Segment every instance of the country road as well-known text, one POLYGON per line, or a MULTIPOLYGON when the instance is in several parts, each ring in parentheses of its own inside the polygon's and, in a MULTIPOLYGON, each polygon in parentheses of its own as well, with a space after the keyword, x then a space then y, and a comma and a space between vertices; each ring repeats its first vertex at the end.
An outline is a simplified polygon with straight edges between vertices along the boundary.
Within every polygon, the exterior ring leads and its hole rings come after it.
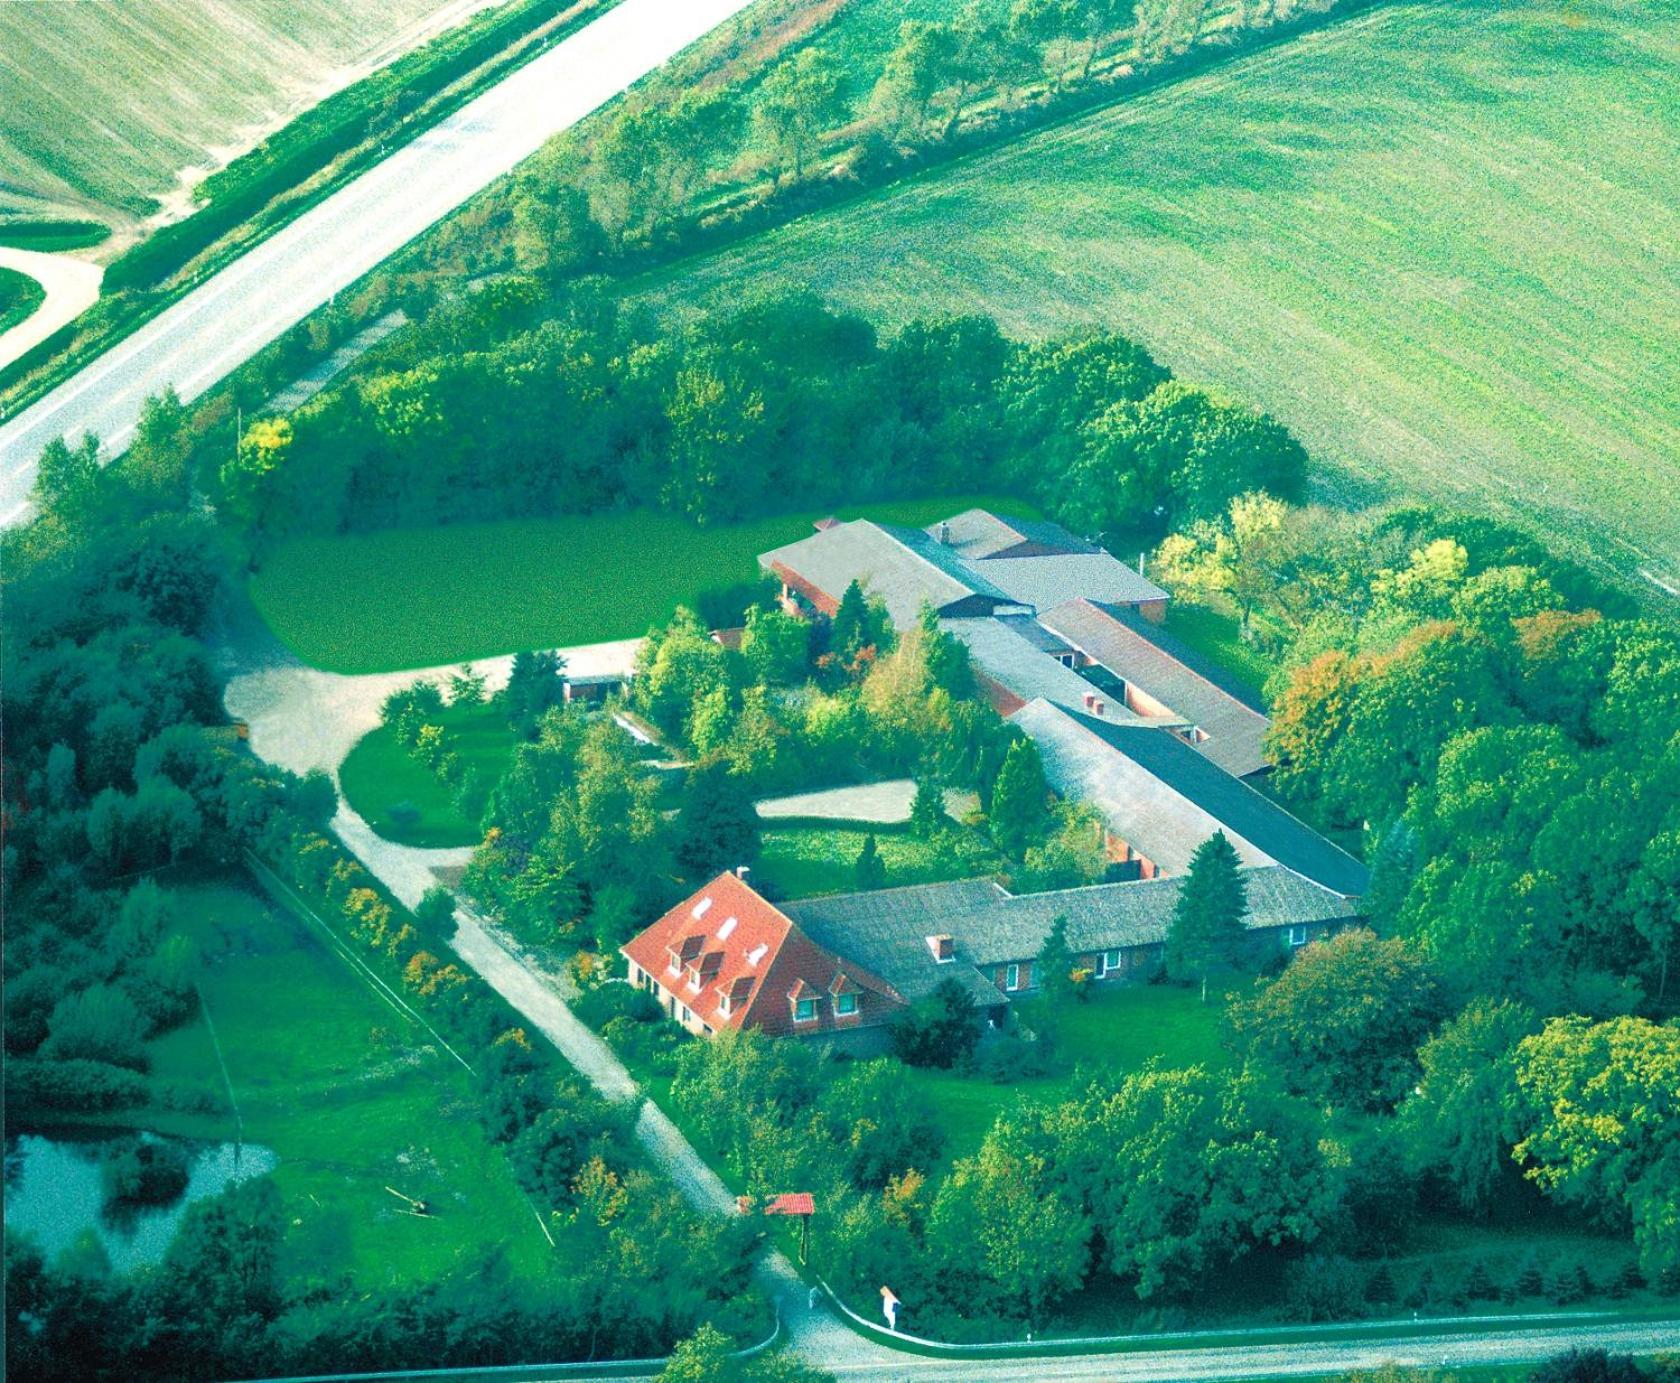
POLYGON ((145 400, 172 385, 185 401, 195 398, 304 317, 537 150, 550 136, 567 129, 749 4, 753 0, 622 0, 616 7, 536 58, 258 245, 0 428, 0 526, 24 517, 40 451, 53 437, 96 433, 109 456, 125 449, 145 400))

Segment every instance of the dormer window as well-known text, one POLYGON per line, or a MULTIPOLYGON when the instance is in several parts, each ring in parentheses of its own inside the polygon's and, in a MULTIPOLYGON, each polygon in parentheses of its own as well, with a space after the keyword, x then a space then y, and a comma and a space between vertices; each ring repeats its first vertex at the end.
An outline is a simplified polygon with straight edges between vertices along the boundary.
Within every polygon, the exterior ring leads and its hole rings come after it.
POLYGON ((698 991, 700 987, 700 973, 698 968, 690 967, 689 970, 687 984, 688 989, 692 991, 698 991))
POLYGON ((849 1016, 855 1014, 858 1010, 858 994, 853 991, 847 991, 839 994, 835 997, 835 1011, 837 1016, 849 1016))
POLYGON ((817 1015, 817 1002, 815 998, 802 998, 795 1001, 794 1014, 794 1022, 799 1023, 808 1023, 816 1021, 817 1015))

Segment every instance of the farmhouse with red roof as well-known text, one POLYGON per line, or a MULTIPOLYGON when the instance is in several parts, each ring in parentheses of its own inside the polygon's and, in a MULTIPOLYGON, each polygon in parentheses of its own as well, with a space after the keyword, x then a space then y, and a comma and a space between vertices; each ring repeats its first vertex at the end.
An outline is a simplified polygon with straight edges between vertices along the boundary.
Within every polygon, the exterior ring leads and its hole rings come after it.
POLYGON ((867 1046, 881 1028, 906 1007, 906 1000, 888 982, 817 944, 790 919, 733 873, 724 873, 668 912, 622 947, 632 985, 653 993, 666 1013, 696 1035, 710 1035, 727 1028, 756 1027, 770 1034, 844 1039, 843 1046, 867 1046), (869 1038, 850 1038, 852 1033, 869 1033, 869 1038))

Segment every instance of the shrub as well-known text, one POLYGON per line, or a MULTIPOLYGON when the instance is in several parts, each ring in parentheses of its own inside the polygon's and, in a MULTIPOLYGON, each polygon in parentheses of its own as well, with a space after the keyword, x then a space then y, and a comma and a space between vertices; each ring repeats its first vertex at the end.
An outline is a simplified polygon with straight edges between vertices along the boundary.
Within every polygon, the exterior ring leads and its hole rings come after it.
POLYGON ((101 1167, 102 1188, 106 1203, 133 1205, 165 1205, 184 1195, 189 1179, 189 1159, 185 1150, 173 1142, 134 1138, 121 1140, 106 1149, 101 1167))
POLYGON ((148 1063, 142 1044, 147 1025, 132 999, 120 989, 105 985, 96 985, 62 999, 53 1009, 48 1025, 48 1036, 41 1049, 43 1055, 56 1060, 87 1060, 145 1070, 148 1063))
POLYGON ((1288 1309, 1294 1319, 1309 1323, 1350 1319, 1360 1314, 1363 1306, 1352 1263, 1339 1256, 1313 1254, 1298 1264, 1289 1275, 1288 1309))
POLYGON ((6 1104, 13 1113, 32 1107, 75 1112, 105 1111, 141 1104, 147 1096, 145 1078, 129 1069, 94 1060, 75 1059, 58 1061, 14 1060, 8 1064, 5 1077, 6 1104))

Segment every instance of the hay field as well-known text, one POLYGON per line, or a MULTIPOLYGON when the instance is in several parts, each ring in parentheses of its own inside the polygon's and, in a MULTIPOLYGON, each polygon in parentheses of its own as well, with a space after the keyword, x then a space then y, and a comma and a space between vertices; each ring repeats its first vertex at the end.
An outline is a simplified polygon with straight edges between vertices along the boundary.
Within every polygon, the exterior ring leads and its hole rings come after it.
POLYGON ((956 164, 643 281, 635 290, 669 307, 733 300, 756 286, 806 286, 889 321, 944 311, 988 311, 1014 332, 1045 333, 1098 323, 1138 335, 1183 377, 1223 383, 1285 418, 1349 493, 1402 493, 1455 501, 1534 524, 1571 549, 1674 575, 1680 567, 1680 271, 1680 6, 1669 0, 1519 0, 1499 5, 1398 3, 956 164))
POLYGON ((495 0, 91 0, 86 3, 15 0, 0 5, 0 214, 87 216, 129 230, 161 201, 176 215, 187 210, 186 185, 252 144, 309 105, 495 0))

